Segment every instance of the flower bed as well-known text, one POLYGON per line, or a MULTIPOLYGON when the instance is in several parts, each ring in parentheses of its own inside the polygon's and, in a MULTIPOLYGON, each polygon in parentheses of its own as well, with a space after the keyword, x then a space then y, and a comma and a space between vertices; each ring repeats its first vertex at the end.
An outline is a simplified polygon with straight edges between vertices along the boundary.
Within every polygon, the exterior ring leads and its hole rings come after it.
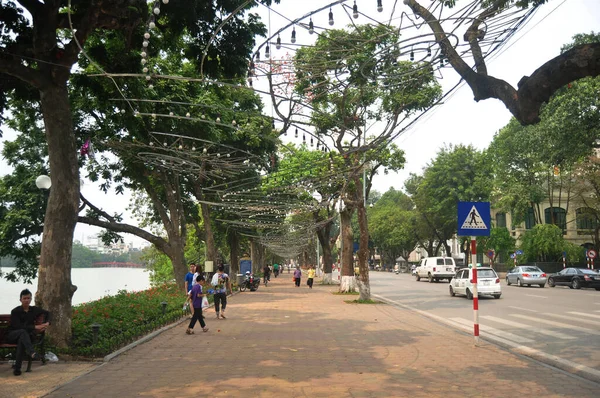
MULTIPOLYGON (((61 352, 75 356, 92 357, 104 356, 157 329, 173 322, 189 314, 182 309, 186 296, 175 284, 165 284, 148 290, 137 292, 129 292, 122 290, 113 296, 107 296, 98 300, 76 306, 73 311, 72 326, 73 338, 69 349, 61 352), (93 325, 99 325, 94 333, 93 325)), ((209 302, 213 301, 212 296, 208 296, 209 302)))

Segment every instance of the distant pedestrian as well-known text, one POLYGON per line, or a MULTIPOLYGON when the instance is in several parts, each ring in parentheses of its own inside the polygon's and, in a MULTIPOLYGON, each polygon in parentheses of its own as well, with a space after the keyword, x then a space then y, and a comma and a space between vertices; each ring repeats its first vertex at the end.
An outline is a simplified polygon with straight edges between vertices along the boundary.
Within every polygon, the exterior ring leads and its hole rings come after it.
POLYGON ((308 285, 310 289, 312 289, 314 277, 315 277, 315 268, 314 266, 310 266, 307 272, 307 285, 308 285))
POLYGON ((189 266, 189 271, 186 275, 184 280, 185 290, 186 295, 190 295, 189 294, 194 283, 194 274, 196 270, 196 265, 192 262, 189 266))
POLYGON ((294 272, 294 278, 295 286, 298 287, 300 286, 301 278, 302 274, 299 266, 297 266, 294 272))
POLYGON ((223 265, 219 265, 217 269, 217 273, 214 274, 210 284, 215 287, 214 298, 214 303, 216 314, 216 319, 226 319, 225 311, 227 304, 227 292, 231 290, 230 285, 229 277, 224 271, 223 265))
POLYGON ((186 334, 194 334, 193 328, 198 320, 204 332, 207 332, 209 329, 206 325, 202 315, 202 300, 204 295, 203 290, 202 283, 206 279, 201 275, 196 276, 196 284, 192 288, 189 294, 189 297, 192 303, 193 309, 193 315, 188 327, 186 330, 186 334))

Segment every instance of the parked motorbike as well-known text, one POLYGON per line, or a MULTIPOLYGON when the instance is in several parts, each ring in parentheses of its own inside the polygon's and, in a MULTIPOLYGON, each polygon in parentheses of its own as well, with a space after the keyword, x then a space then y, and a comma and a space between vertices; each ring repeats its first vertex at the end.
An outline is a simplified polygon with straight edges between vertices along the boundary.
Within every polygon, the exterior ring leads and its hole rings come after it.
POLYGON ((253 274, 248 274, 250 275, 246 275, 246 277, 242 282, 239 287, 240 291, 243 292, 247 289, 250 291, 256 291, 258 288, 260 284, 260 278, 255 278, 253 274))

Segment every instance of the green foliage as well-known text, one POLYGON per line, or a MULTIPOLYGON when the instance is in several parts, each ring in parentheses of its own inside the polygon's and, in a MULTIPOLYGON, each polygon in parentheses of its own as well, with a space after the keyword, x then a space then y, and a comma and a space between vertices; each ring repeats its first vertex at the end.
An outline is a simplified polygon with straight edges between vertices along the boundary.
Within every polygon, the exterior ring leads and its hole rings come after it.
POLYGON ((545 262, 552 261, 559 261, 562 257, 562 253, 566 246, 562 231, 558 226, 551 224, 539 224, 524 234, 522 238, 521 248, 528 261, 541 261, 545 262))
POLYGON ((142 259, 146 265, 146 269, 150 272, 150 282, 152 286, 159 286, 166 283, 171 283, 175 281, 175 276, 173 266, 170 259, 163 253, 151 245, 149 248, 144 249, 144 253, 142 259))
POLYGON ((415 247, 417 243, 417 236, 414 231, 415 215, 412 202, 408 196, 400 191, 390 188, 372 208, 369 208, 368 218, 370 235, 374 245, 385 255, 386 259, 385 264, 393 264, 396 258, 401 255, 407 258, 409 254, 415 247))
POLYGON ((494 261, 501 255, 506 258, 515 251, 516 241, 511 235, 510 231, 504 227, 492 227, 490 231, 490 236, 483 236, 477 237, 478 252, 486 252, 490 249, 494 250, 494 261))

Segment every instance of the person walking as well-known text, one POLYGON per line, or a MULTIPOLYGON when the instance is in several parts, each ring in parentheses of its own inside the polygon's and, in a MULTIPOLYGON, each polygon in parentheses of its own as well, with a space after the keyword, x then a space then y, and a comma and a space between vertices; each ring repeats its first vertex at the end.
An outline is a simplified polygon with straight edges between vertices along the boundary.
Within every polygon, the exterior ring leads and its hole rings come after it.
POLYGON ((314 266, 310 266, 308 271, 307 272, 307 285, 308 285, 311 290, 313 286, 313 282, 315 275, 315 268, 314 266))
POLYGON ((193 310, 193 315, 191 320, 185 333, 189 335, 194 333, 193 329, 197 321, 199 322, 202 328, 203 332, 207 332, 209 329, 206 325, 202 313, 202 300, 204 295, 202 285, 205 279, 201 274, 196 277, 196 284, 192 288, 189 294, 189 297, 192 302, 193 310))
POLYGON ((299 266, 297 266, 295 270, 293 275, 294 275, 295 286, 298 287, 300 286, 301 279, 302 273, 299 266))
POLYGON ((186 275, 184 280, 185 290, 186 295, 190 295, 189 294, 194 283, 194 276, 196 269, 196 265, 192 262, 189 266, 189 271, 186 275))
POLYGON ((219 265, 217 269, 217 273, 212 276, 211 284, 214 288, 214 303, 216 314, 216 319, 226 319, 225 311, 227 304, 227 292, 230 291, 229 277, 224 271, 223 265, 219 265))
POLYGON ((24 354, 36 360, 38 356, 34 349, 32 342, 36 332, 40 333, 46 330, 50 324, 49 319, 50 313, 42 308, 31 306, 32 294, 28 289, 23 289, 20 294, 20 298, 21 306, 14 308, 11 312, 9 329, 6 338, 7 344, 17 344, 16 360, 14 366, 13 374, 16 376, 22 375, 21 368, 24 354), (35 322, 40 315, 44 315, 44 323, 36 325, 35 322))

